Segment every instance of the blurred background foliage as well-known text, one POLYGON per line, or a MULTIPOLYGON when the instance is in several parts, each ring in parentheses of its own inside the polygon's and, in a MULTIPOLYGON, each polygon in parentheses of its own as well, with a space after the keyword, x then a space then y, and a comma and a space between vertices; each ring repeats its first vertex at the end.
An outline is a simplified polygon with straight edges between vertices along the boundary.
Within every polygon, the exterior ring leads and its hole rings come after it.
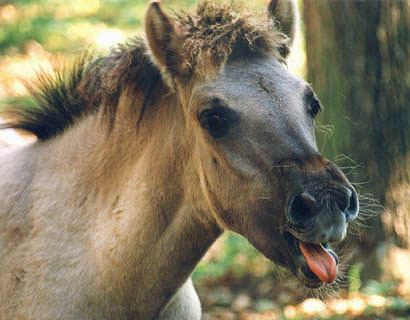
MULTIPOLYGON (((140 30, 145 11, 147 1, 141 0, 132 1, 126 0, 109 0, 105 1, 95 0, 84 1, 80 0, 65 1, 55 0, 21 0, 12 2, 6 1, 0 1, 1 8, 0 33, 0 51, 5 52, 12 50, 24 51, 24 46, 31 41, 35 41, 42 45, 48 52, 77 52, 86 48, 93 44, 103 48, 125 40, 129 36, 140 30)), ((176 8, 181 7, 188 8, 195 2, 191 0, 174 1, 167 1, 167 5, 176 8)))
MULTIPOLYGON (((362 194, 364 227, 354 228, 347 244, 339 249, 346 257, 343 267, 345 276, 334 289, 340 289, 323 302, 316 297, 327 297, 327 292, 308 292, 288 273, 265 259, 243 238, 232 233, 225 233, 209 251, 193 274, 208 319, 410 319, 410 255, 408 250, 410 243, 410 155, 410 117, 408 104, 410 89, 410 4, 405 1, 343 1, 307 0, 298 2, 303 23, 298 33, 288 65, 292 71, 311 81, 326 109, 318 120, 318 146, 330 158, 337 162, 357 185, 362 194)), ((24 83, 34 79, 38 70, 51 70, 51 64, 64 59, 69 59, 90 48, 102 52, 136 34, 142 34, 143 20, 148 0, 20 0, 14 1, 0 0, 0 105, 18 99, 29 102, 24 83)), ((198 2, 194 0, 167 0, 163 3, 171 10, 190 10, 198 2)), ((255 10, 265 10, 267 0, 254 0, 245 4, 255 10)), ((1 135, 14 135, 10 131, 1 135)))

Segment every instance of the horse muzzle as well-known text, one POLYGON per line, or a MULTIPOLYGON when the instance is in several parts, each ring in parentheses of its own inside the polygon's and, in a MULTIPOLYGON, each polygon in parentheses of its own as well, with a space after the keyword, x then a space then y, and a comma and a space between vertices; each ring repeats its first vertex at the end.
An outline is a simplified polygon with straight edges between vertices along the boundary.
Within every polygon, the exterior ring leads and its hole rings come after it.
POLYGON ((291 268, 298 277, 302 279, 305 284, 310 287, 318 287, 324 283, 333 283, 337 277, 339 260, 336 254, 330 247, 329 243, 342 241, 346 237, 348 223, 352 221, 357 217, 359 209, 358 198, 356 191, 353 188, 339 185, 337 187, 333 185, 332 188, 311 188, 297 194, 290 198, 287 205, 286 215, 287 219, 287 226, 285 237, 293 252, 291 264, 291 268))
POLYGON ((311 191, 306 190, 297 194, 290 198, 287 205, 286 216, 291 230, 293 234, 302 240, 310 243, 339 242, 345 238, 348 223, 357 218, 359 210, 358 197, 357 193, 354 189, 343 186, 340 186, 329 189, 315 191, 314 189, 311 191))

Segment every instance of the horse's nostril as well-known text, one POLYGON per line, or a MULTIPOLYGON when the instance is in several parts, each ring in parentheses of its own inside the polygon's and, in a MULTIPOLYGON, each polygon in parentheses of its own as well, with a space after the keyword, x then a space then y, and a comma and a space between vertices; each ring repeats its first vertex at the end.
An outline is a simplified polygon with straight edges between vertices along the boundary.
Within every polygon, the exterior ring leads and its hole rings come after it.
POLYGON ((302 222, 314 215, 317 207, 316 200, 312 195, 307 192, 303 192, 296 195, 292 200, 289 205, 288 217, 291 222, 297 224, 302 222))
POLYGON ((351 190, 349 200, 348 205, 345 210, 343 210, 346 216, 347 223, 353 220, 357 217, 359 210, 358 196, 355 190, 351 190))

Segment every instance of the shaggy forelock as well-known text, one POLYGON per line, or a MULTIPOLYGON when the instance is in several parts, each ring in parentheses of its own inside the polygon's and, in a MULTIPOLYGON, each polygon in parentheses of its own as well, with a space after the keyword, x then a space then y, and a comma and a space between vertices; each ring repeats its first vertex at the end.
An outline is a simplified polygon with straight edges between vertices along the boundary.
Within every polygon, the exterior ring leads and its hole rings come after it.
POLYGON ((269 55, 275 55, 279 60, 283 61, 283 57, 289 49, 288 47, 289 39, 275 27, 274 22, 267 16, 253 15, 238 6, 233 5, 217 4, 206 1, 200 4, 194 14, 184 13, 180 13, 176 14, 176 19, 180 28, 185 32, 186 36, 182 49, 185 62, 190 68, 192 72, 204 74, 208 73, 212 67, 218 68, 224 65, 229 59, 244 58, 248 56, 269 55))

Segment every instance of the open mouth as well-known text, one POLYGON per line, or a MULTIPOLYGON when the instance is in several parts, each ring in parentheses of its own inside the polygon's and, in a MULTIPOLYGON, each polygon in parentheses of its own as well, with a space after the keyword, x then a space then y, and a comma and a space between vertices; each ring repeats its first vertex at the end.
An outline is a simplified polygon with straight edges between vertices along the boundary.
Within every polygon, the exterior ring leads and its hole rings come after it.
POLYGON ((303 281, 305 285, 311 288, 317 288, 325 284, 331 284, 336 280, 338 271, 338 257, 331 249, 327 243, 316 244, 304 242, 287 231, 285 235, 291 247, 293 262, 291 267, 298 278, 303 281))

